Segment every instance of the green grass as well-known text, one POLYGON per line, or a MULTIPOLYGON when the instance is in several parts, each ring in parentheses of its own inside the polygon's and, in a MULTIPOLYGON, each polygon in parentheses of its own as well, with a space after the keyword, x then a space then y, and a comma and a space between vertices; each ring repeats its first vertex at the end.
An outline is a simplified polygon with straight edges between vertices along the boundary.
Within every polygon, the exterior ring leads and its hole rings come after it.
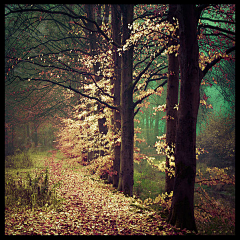
MULTIPOLYGON (((161 172, 154 168, 149 165, 146 160, 144 160, 138 164, 139 163, 134 163, 134 183, 133 190, 135 195, 143 201, 149 197, 154 199, 160 194, 164 192, 165 184, 165 173, 161 172)), ((228 218, 225 218, 224 224, 221 216, 213 216, 210 222, 197 221, 197 226, 200 234, 230 234, 230 235, 234 234, 235 229, 234 224, 230 223, 228 218)), ((220 190, 215 186, 202 186, 206 191, 210 197, 214 197, 214 199, 223 205, 227 210, 227 206, 234 211, 235 207, 235 186, 231 185, 225 185, 220 190)), ((166 217, 168 216, 162 210, 161 206, 155 204, 151 206, 154 210, 158 211, 161 216, 166 217)), ((202 173, 206 173, 206 168, 208 167, 206 163, 197 162, 197 170, 200 169, 202 173)), ((165 160, 165 156, 159 156, 159 159, 154 160, 155 164, 165 160)), ((195 201, 195 205, 201 201, 196 194, 195 201)), ((206 178, 208 177, 207 172, 205 176, 206 178)), ((196 184, 196 188, 200 185, 196 184)))
MULTIPOLYGON (((51 157, 52 153, 48 151, 44 151, 42 152, 29 150, 28 152, 17 152, 15 155, 6 157, 5 162, 5 207, 8 208, 40 207, 53 205, 55 206, 59 203, 59 199, 57 199, 55 189, 60 186, 59 182, 50 186, 49 183, 49 175, 48 170, 45 165, 45 161, 51 157)), ((63 156, 59 153, 56 154, 57 159, 61 160, 63 156)))
POLYGON ((165 182, 165 173, 161 172, 160 172, 156 169, 152 168, 147 162, 148 161, 144 160, 140 163, 134 163, 134 183, 133 190, 134 194, 142 200, 144 200, 149 197, 155 199, 160 193, 164 192, 165 182))

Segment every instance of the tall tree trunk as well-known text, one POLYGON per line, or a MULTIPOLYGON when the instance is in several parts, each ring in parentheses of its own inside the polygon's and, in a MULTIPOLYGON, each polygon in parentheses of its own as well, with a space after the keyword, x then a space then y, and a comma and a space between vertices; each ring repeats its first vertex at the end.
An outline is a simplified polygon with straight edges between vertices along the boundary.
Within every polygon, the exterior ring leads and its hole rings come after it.
MULTIPOLYGON (((134 135, 134 116, 133 93, 132 79, 133 63, 133 47, 123 52, 122 56, 121 67, 122 71, 121 76, 121 151, 120 168, 120 172, 118 188, 119 191, 123 191, 123 193, 127 195, 132 196, 133 192, 133 157, 134 135)), ((130 31, 127 24, 132 24, 133 18, 133 5, 128 5, 122 4, 121 8, 123 20, 123 34, 122 43, 124 44, 130 35, 130 31)))
MULTIPOLYGON (((113 45, 113 50, 114 72, 115 77, 114 82, 114 105, 116 106, 120 106, 120 95, 121 73, 121 58, 118 53, 117 51, 117 47, 113 45)), ((121 37, 120 33, 121 21, 120 7, 117 5, 111 5, 112 21, 112 33, 113 41, 120 45, 121 45, 121 37)), ((113 171, 116 173, 113 176, 113 187, 118 187, 119 178, 120 166, 120 155, 121 145, 116 145, 115 144, 114 149, 113 171)), ((117 134, 119 133, 121 126, 121 116, 119 111, 115 110, 114 111, 114 120, 113 118, 114 124, 114 133, 117 134)))
POLYGON ((168 220, 171 224, 181 228, 181 229, 185 228, 197 231, 194 216, 194 189, 196 170, 196 126, 199 103, 199 88, 200 86, 198 61, 199 53, 197 37, 197 27, 198 19, 196 15, 196 8, 194 4, 184 5, 177 5, 177 15, 179 22, 180 50, 179 60, 180 60, 181 81, 180 100, 178 115, 178 120, 176 138, 175 161, 176 165, 175 174, 174 190, 170 214, 168 220))
MULTIPOLYGON (((166 110, 166 117, 167 115, 166 125, 167 129, 166 134, 166 143, 169 147, 171 150, 176 147, 175 146, 176 131, 177 119, 177 110, 175 107, 178 103, 179 76, 179 66, 178 57, 174 55, 177 53, 174 51, 173 53, 169 54, 168 59, 168 78, 167 87, 166 110)), ((166 169, 165 182, 165 191, 169 194, 172 190, 173 192, 174 179, 174 175, 173 177, 170 173, 169 175, 167 170, 166 169)), ((169 9, 169 14, 168 19, 172 24, 176 22, 177 21, 173 19, 176 8, 176 5, 172 4, 170 4, 169 9)), ((171 151, 166 157, 166 167, 170 169, 170 157, 175 154, 171 151)), ((177 45, 177 41, 173 39, 172 38, 169 42, 169 46, 173 45, 177 45)))
MULTIPOLYGON (((88 21, 87 26, 88 28, 92 30, 92 32, 89 32, 88 36, 90 45, 90 51, 92 56, 95 56, 97 53, 98 46, 97 41, 97 37, 95 32, 93 31, 96 31, 95 25, 93 23, 89 22, 88 21)), ((96 6, 95 6, 92 4, 86 4, 85 6, 88 18, 94 20, 96 20, 96 6)), ((102 134, 107 134, 108 128, 104 125, 106 121, 106 120, 105 116, 104 118, 98 119, 98 125, 99 133, 102 134)), ((105 155, 104 154, 104 150, 103 152, 102 150, 97 153, 99 154, 91 153, 93 154, 88 154, 89 158, 88 160, 91 160, 95 158, 100 155, 101 156, 105 155)), ((98 62, 93 66, 93 70, 95 74, 99 71, 99 69, 100 63, 98 62)), ((99 113, 103 111, 103 107, 101 104, 97 103, 98 105, 97 109, 97 113, 99 113)), ((96 23, 101 24, 101 18, 100 13, 99 11, 99 16, 96 23)), ((100 77, 96 76, 95 79, 96 82, 100 81, 100 77)))

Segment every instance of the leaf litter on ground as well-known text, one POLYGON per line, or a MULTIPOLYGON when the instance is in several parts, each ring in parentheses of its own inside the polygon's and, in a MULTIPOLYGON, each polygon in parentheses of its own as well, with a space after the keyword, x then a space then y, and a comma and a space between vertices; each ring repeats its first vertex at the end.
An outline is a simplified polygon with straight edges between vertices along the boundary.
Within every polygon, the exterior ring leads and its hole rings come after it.
POLYGON ((55 160, 52 157, 51 164, 50 175, 52 182, 61 180, 61 184, 57 191, 57 195, 61 200, 55 208, 48 206, 33 209, 29 208, 11 208, 5 209, 5 234, 8 235, 183 235, 188 232, 182 231, 166 223, 155 211, 143 208, 140 210, 133 207, 134 198, 125 196, 120 192, 114 191, 110 184, 105 184, 101 181, 97 181, 82 168, 77 171, 69 168, 63 170, 59 175, 59 162, 57 169, 55 160))

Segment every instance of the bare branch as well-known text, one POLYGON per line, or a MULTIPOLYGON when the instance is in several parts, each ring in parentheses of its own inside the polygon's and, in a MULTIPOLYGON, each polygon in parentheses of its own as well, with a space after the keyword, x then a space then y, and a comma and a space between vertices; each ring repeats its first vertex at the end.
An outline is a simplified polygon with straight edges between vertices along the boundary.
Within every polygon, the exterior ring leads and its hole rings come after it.
POLYGON ((233 35, 235 35, 235 32, 221 28, 219 27, 206 24, 199 26, 202 28, 206 28, 218 30, 218 31, 233 35))
MULTIPOLYGON (((139 104, 145 99, 148 97, 154 93, 152 93, 147 95, 141 99, 137 100, 134 104, 134 108, 139 104)), ((159 85, 159 86, 154 89, 155 93, 156 91, 159 87, 163 87, 167 82, 167 80, 164 81, 164 82, 159 85)), ((139 110, 138 108, 137 113, 139 110)))
POLYGON ((205 20, 213 22, 220 22, 230 24, 235 24, 235 22, 225 20, 215 19, 208 18, 204 17, 200 17, 201 20, 205 20))
POLYGON ((142 76, 148 69, 151 65, 153 61, 154 60, 160 55, 162 54, 165 49, 165 47, 162 48, 162 49, 155 54, 154 59, 153 57, 142 71, 141 71, 133 84, 132 89, 134 89, 137 83, 138 83, 142 76))
MULTIPOLYGON (((75 14, 73 15, 66 12, 60 11, 52 11, 45 9, 22 9, 22 8, 18 10, 13 10, 9 9, 9 12, 4 15, 6 16, 10 14, 22 12, 39 12, 53 14, 60 15, 64 15, 69 17, 73 19, 79 19, 83 21, 84 24, 84 21, 87 21, 95 25, 96 28, 99 33, 103 35, 103 36, 108 42, 113 44, 114 45, 119 48, 120 46, 116 43, 111 40, 101 29, 97 23, 97 22, 93 20, 81 15, 77 15, 75 14)), ((92 30, 87 28, 87 27, 82 26, 81 24, 74 21, 74 23, 90 31, 92 31, 92 30)))
MULTIPOLYGON (((90 96, 70 86, 65 85, 59 82, 57 82, 47 79, 43 79, 31 78, 31 82, 32 80, 35 81, 48 82, 53 84, 56 85, 60 86, 66 89, 68 89, 76 93, 81 95, 82 96, 90 99, 95 100, 111 109, 118 110, 119 110, 119 108, 111 105, 103 101, 96 97, 92 96, 90 96)), ((29 80, 26 78, 21 78, 21 80, 29 80)))

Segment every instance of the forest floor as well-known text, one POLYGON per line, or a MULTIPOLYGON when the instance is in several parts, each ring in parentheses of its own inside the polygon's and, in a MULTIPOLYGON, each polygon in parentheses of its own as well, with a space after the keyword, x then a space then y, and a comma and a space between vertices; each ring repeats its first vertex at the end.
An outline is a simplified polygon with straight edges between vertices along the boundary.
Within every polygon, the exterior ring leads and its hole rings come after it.
POLYGON ((82 168, 73 168, 68 165, 59 165, 60 161, 55 158, 50 158, 49 175, 52 184, 60 180, 61 184, 56 190, 58 198, 62 201, 54 206, 48 206, 47 204, 43 207, 5 207, 5 234, 8 235, 98 235, 182 235, 188 233, 185 231, 181 231, 166 223, 157 213, 150 209, 138 206, 135 198, 127 197, 113 189, 109 184, 105 184, 99 179, 89 174, 82 168))

